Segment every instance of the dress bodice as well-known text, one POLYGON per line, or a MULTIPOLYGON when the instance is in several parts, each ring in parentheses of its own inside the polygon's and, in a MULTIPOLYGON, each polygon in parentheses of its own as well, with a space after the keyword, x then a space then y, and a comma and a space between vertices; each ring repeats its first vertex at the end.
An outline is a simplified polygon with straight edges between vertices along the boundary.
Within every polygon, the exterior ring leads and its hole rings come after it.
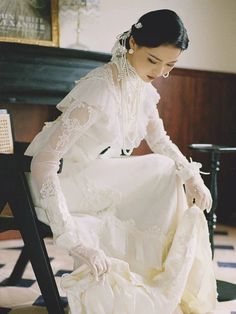
POLYGON ((131 152, 136 147, 138 147, 141 141, 145 137, 147 130, 147 126, 150 116, 156 108, 159 97, 158 93, 152 85, 144 82, 135 74, 120 81, 119 77, 120 69, 116 62, 111 62, 93 70, 83 78, 76 82, 75 86, 72 90, 56 107, 63 113, 57 120, 47 123, 40 134, 37 136, 28 149, 27 154, 33 155, 44 146, 51 133, 53 133, 60 120, 69 121, 68 117, 74 102, 82 104, 95 111, 97 116, 95 122, 79 137, 79 141, 75 141, 73 146, 69 145, 69 149, 65 153, 64 158, 80 162, 81 166, 94 159, 105 149, 109 147, 109 149, 103 157, 119 156, 122 149, 127 149, 131 152))

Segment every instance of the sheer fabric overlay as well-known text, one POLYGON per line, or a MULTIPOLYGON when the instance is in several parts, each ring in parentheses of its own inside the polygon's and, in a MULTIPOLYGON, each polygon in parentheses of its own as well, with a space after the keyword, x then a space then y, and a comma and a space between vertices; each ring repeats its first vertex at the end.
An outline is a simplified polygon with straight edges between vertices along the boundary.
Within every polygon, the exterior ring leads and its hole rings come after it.
POLYGON ((111 270, 102 281, 97 282, 91 274, 88 267, 75 257, 75 272, 62 278, 62 286, 67 292, 71 314, 86 313, 106 314, 119 313, 135 314, 148 313, 172 314, 179 305, 184 313, 204 314, 213 311, 216 303, 216 289, 206 222, 202 211, 196 206, 188 207, 182 184, 199 172, 200 165, 189 162, 169 139, 156 109, 160 96, 151 84, 142 82, 135 73, 131 77, 123 78, 122 85, 118 78, 119 70, 119 61, 114 61, 92 71, 77 83, 73 90, 56 107, 62 112, 57 120, 47 123, 28 148, 25 154, 33 156, 32 167, 32 174, 29 179, 38 217, 42 221, 50 225, 56 244, 68 251, 80 243, 103 250, 111 259, 111 270), (121 157, 121 150, 132 151, 144 138, 155 154, 136 157, 121 157), (59 162, 63 157, 63 172, 58 174, 59 162), (124 85, 131 95, 123 92, 124 85))

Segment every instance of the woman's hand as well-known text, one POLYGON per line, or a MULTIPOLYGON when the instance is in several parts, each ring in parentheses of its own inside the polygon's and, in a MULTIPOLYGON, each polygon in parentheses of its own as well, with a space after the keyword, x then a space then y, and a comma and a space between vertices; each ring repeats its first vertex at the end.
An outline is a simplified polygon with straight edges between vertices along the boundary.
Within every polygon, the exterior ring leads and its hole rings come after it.
POLYGON ((79 258, 87 264, 91 270, 92 273, 97 281, 102 278, 104 274, 110 271, 110 262, 109 258, 105 255, 104 251, 99 249, 95 249, 90 247, 82 246, 84 245, 80 244, 70 250, 70 255, 74 257, 78 257, 79 258))
POLYGON ((209 190, 204 183, 200 175, 201 174, 197 174, 185 182, 185 188, 188 205, 189 206, 191 206, 195 203, 200 209, 205 210, 208 212, 211 210, 212 204, 212 199, 211 194, 209 190))

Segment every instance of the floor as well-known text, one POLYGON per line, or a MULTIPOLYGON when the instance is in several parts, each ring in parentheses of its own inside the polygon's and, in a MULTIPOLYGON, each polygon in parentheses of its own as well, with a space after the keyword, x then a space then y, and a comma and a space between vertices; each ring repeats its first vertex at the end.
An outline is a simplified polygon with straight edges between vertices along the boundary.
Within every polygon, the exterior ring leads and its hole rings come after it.
MULTIPOLYGON (((5 287, 0 287, 0 314, 46 314, 47 312, 31 267, 29 264, 21 281, 17 286, 5 287)), ((215 239, 215 247, 214 266, 217 279, 228 281, 236 284, 236 228, 226 226, 222 225, 218 225, 216 230, 215 239)), ((51 239, 45 239, 51 262, 62 300, 65 306, 65 311, 67 314, 67 301, 59 284, 61 274, 72 270, 72 261, 70 257, 66 255, 64 251, 54 246, 51 239)), ((0 241, 0 282, 8 276, 19 254, 23 244, 21 240, 17 239, 18 240, 10 240, 0 241)), ((236 314, 236 300, 232 301, 224 302, 219 303, 215 314, 236 314)))

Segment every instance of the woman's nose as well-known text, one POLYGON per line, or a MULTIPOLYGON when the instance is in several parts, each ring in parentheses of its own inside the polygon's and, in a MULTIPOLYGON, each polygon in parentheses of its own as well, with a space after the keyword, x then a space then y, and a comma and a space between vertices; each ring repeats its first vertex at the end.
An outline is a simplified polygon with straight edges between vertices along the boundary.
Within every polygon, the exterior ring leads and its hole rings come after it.
POLYGON ((156 77, 159 77, 163 75, 165 72, 164 73, 165 69, 165 66, 163 65, 158 65, 158 67, 157 65, 153 71, 153 75, 156 77))

